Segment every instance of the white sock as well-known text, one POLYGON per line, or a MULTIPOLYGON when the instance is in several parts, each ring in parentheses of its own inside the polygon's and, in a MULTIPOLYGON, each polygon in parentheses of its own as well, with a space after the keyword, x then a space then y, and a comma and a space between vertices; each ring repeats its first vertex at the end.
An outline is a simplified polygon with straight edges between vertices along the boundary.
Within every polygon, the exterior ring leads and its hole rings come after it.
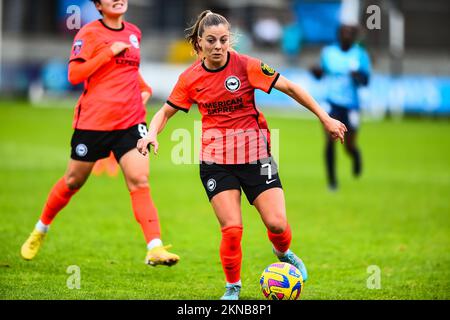
POLYGON ((274 253, 279 257, 283 257, 290 251, 289 249, 285 252, 281 252, 277 250, 274 248, 273 249, 274 253))
POLYGON ((237 285, 238 286, 242 286, 241 280, 238 281, 234 283, 231 283, 227 282, 226 285, 228 286, 232 286, 237 285))
POLYGON ((156 238, 152 240, 147 244, 147 249, 149 250, 153 249, 153 248, 158 246, 162 246, 163 244, 161 240, 161 239, 156 238))
POLYGON ((35 225, 35 229, 41 232, 46 233, 48 232, 50 225, 47 225, 41 222, 43 221, 39 220, 37 224, 35 225))

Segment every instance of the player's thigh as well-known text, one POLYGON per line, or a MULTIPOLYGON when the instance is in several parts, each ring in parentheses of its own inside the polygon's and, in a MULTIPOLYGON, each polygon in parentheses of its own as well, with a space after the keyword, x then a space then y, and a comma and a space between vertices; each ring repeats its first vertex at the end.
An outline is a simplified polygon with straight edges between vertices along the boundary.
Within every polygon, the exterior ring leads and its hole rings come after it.
POLYGON ((272 188, 265 191, 258 195, 253 204, 258 211, 264 223, 269 230, 276 233, 283 232, 287 224, 285 201, 284 192, 282 188, 272 188))
POLYGON ((241 194, 240 190, 226 190, 217 194, 211 199, 211 203, 218 220, 222 228, 230 226, 242 225, 241 204, 241 194))
POLYGON ((237 176, 249 203, 253 205, 256 198, 262 193, 269 189, 276 188, 282 188, 281 180, 278 171, 278 166, 275 160, 271 157, 267 158, 261 159, 254 163, 240 165, 232 172, 237 176))
POLYGON ((204 189, 209 200, 210 201, 218 194, 224 191, 231 190, 238 190, 240 193, 241 187, 239 180, 231 170, 229 165, 222 165, 214 163, 210 164, 203 162, 200 165, 200 176, 204 189))
POLYGON ((130 150, 121 157, 119 161, 119 164, 123 172, 128 189, 132 191, 139 189, 148 187, 149 167, 149 155, 144 156, 135 148, 130 150))
POLYGON ((80 161, 78 160, 70 159, 65 175, 65 179, 66 183, 70 189, 78 189, 82 187, 87 180, 91 172, 95 162, 80 161))
POLYGON ((111 148, 114 155, 118 163, 122 163, 122 159, 125 155, 133 161, 134 161, 133 157, 136 158, 136 152, 129 153, 132 151, 136 151, 137 142, 147 134, 147 127, 145 123, 141 123, 131 127, 127 129, 122 130, 118 130, 113 133, 113 138, 111 142, 111 148), (130 158, 130 154, 132 155, 130 158))

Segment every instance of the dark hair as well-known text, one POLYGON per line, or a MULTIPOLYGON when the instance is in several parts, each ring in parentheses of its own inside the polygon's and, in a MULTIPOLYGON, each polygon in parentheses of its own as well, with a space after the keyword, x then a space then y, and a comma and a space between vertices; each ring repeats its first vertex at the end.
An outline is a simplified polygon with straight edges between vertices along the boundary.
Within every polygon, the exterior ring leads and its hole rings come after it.
POLYGON ((213 12, 209 10, 205 10, 198 16, 196 22, 190 27, 185 30, 187 34, 186 33, 186 38, 193 48, 196 53, 198 54, 200 50, 198 43, 198 37, 202 37, 205 28, 212 26, 216 26, 222 24, 230 28, 230 25, 226 18, 219 14, 213 12))
MULTIPOLYGON (((101 0, 89 0, 91 1, 95 4, 93 5, 97 4, 101 4, 101 0)), ((101 15, 103 16, 103 14, 101 10, 98 10, 101 15)))

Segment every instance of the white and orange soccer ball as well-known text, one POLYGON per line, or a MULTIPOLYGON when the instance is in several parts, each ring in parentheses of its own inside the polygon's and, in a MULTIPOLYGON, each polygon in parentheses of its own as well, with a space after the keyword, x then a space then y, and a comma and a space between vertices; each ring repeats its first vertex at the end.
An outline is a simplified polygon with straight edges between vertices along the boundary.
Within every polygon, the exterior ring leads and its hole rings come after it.
POLYGON ((300 298, 300 295, 303 288, 303 279, 299 270, 294 266, 290 264, 281 262, 270 264, 263 272, 260 279, 260 284, 262 292, 268 300, 296 300, 300 298))

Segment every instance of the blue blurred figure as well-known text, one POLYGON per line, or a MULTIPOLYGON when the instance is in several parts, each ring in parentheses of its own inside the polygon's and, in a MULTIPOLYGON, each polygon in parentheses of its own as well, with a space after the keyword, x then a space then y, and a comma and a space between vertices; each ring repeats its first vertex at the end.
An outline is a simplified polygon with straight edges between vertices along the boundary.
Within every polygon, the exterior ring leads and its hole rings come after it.
MULTIPOLYGON (((315 77, 319 79, 325 77, 325 83, 327 87, 327 100, 331 107, 330 116, 340 121, 345 124, 348 130, 345 141, 345 148, 348 154, 352 157, 353 165, 353 173, 355 177, 360 176, 362 171, 362 164, 361 153, 357 145, 356 141, 360 120, 358 92, 358 87, 368 85, 371 68, 370 58, 366 50, 355 42, 357 37, 357 26, 340 25, 338 36, 339 42, 325 47, 322 51, 320 65, 313 68, 312 71, 315 77)), ((335 158, 334 141, 328 136, 325 151, 328 183, 330 190, 336 190, 338 186, 335 169, 335 158)))
POLYGON ((282 50, 286 57, 289 64, 294 65, 296 64, 299 55, 302 47, 302 42, 303 36, 301 27, 299 23, 294 22, 289 24, 288 24, 283 27, 282 44, 282 50))
POLYGON ((68 80, 67 67, 67 63, 58 59, 52 59, 47 62, 43 67, 41 72, 42 82, 44 89, 47 93, 54 94, 64 94, 68 92, 72 87, 68 80))

